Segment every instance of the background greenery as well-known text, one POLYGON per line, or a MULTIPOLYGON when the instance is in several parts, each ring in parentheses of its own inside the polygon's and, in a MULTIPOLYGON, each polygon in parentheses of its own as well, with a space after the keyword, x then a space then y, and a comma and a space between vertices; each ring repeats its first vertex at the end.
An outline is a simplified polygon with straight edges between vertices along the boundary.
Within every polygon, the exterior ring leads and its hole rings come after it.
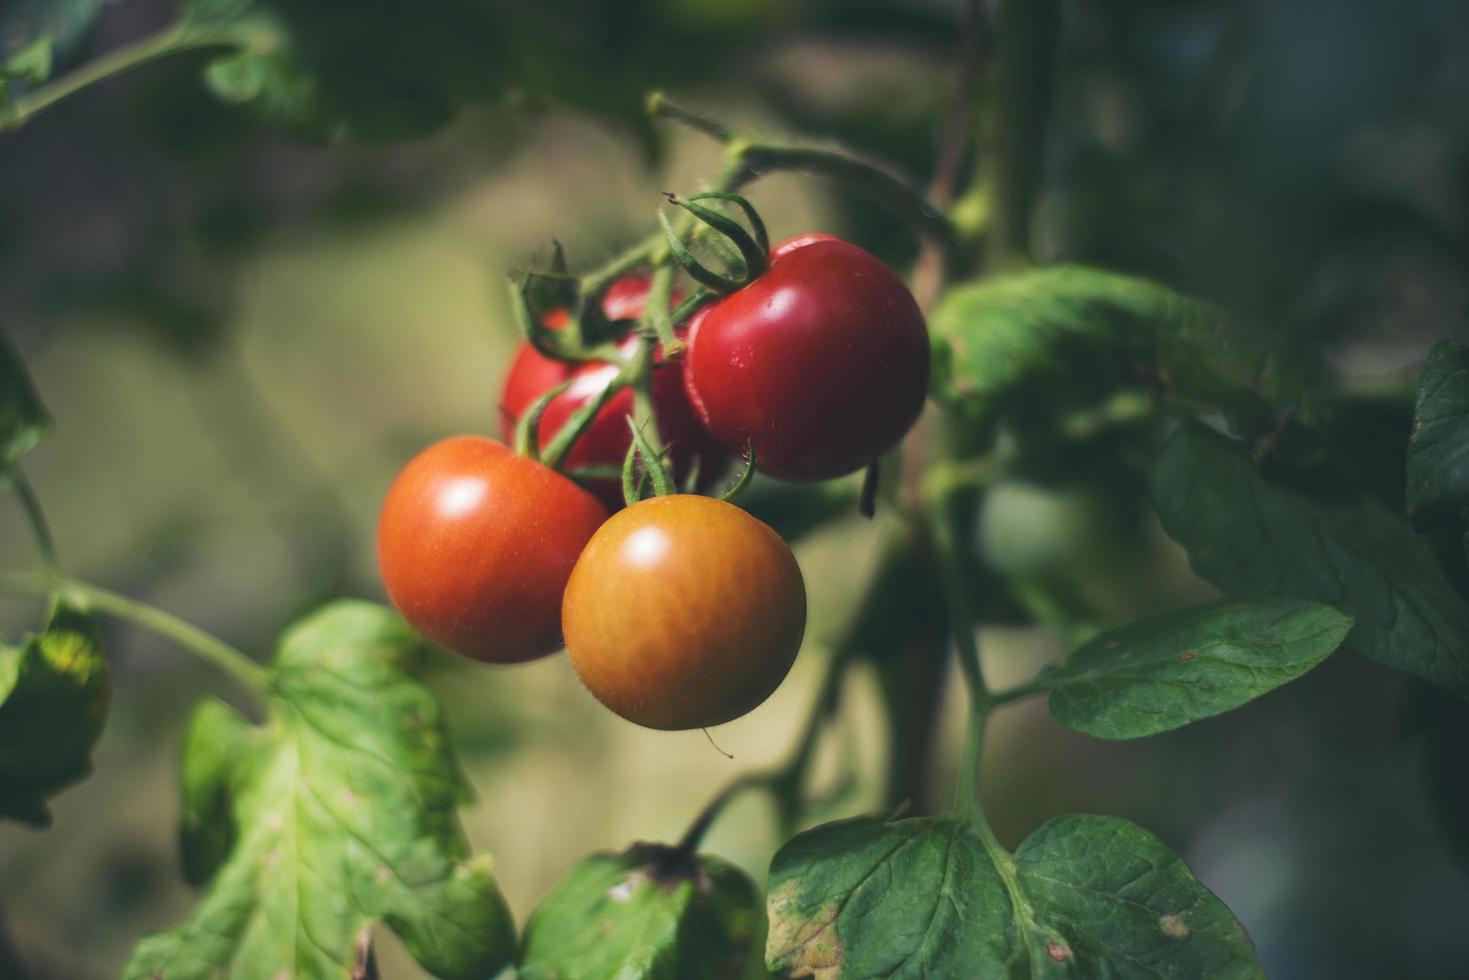
MULTIPOLYGON (((501 271, 547 253, 553 235, 584 269, 646 231, 661 189, 685 189, 718 166, 718 150, 692 136, 653 133, 641 117, 642 94, 654 84, 749 128, 831 135, 926 179, 933 169, 951 89, 958 9, 950 2, 665 0, 547 5, 438 0, 411 17, 388 3, 363 3, 349 26, 321 0, 288 8, 289 54, 329 81, 303 96, 288 61, 219 67, 205 51, 176 55, 66 101, 0 139, 0 311, 58 422, 54 436, 28 460, 70 571, 157 604, 259 653, 288 621, 333 595, 381 596, 372 554, 374 513, 391 474, 417 447, 449 431, 494 431, 497 389, 514 339, 501 271)), ((1412 380, 1433 341, 1469 335, 1469 10, 1451 0, 1073 2, 1063 3, 1057 66, 1040 81, 1053 109, 1036 183, 1038 256, 1140 273, 1222 304, 1301 344, 1326 344, 1357 396, 1341 410, 1340 439, 1366 447, 1406 441, 1412 380)), ((986 810, 1007 846, 1064 811, 1123 815, 1158 833, 1245 922, 1272 977, 1452 975, 1469 960, 1469 784, 1460 765, 1469 737, 1462 707, 1411 678, 1351 657, 1333 657, 1301 681, 1228 715, 1141 743, 1104 744, 1061 729, 1040 702, 1003 709, 987 746, 986 810)), ((655 734, 621 723, 582 693, 563 657, 516 669, 486 669, 440 655, 430 670, 480 801, 464 817, 475 849, 489 851, 518 921, 586 851, 676 836, 706 798, 738 770, 780 758, 803 722, 830 641, 860 594, 881 534, 853 516, 799 543, 814 610, 808 645, 790 680, 764 708, 713 733, 730 762, 698 734, 655 734)), ((57 798, 50 832, 0 826, 0 901, 11 937, 44 977, 114 976, 137 936, 175 921, 192 902, 175 857, 176 763, 188 706, 204 692, 231 697, 227 682, 150 637, 105 623, 116 694, 91 779, 57 798)), ((1069 647, 1070 631, 1213 595, 1156 526, 1123 445, 1103 443, 996 490, 981 525, 982 546, 1053 627, 986 629, 985 664, 997 686, 1021 680, 1069 647)), ((783 174, 752 190, 776 237, 817 227, 842 233, 898 265, 914 256, 912 235, 867 205, 816 180, 783 174)), ((173 20, 171 3, 131 0, 89 17, 91 4, 11 0, 1 10, 5 54, 54 26, 59 58, 85 61, 173 20)), ((823 780, 857 779, 826 816, 880 805, 887 790, 875 675, 858 670, 822 762, 823 780)), ((761 798, 745 796, 716 827, 706 847, 763 876, 777 841, 761 798)), ((944 798, 963 728, 957 677, 945 692, 938 761, 922 787, 944 798)), ((0 512, 0 554, 7 566, 29 561, 26 527, 8 502, 0 512)), ((0 625, 12 637, 36 623, 37 607, 6 598, 0 625)), ((382 968, 392 978, 416 970, 386 937, 382 968)), ((1402 474, 1369 474, 1392 493, 1402 474)))

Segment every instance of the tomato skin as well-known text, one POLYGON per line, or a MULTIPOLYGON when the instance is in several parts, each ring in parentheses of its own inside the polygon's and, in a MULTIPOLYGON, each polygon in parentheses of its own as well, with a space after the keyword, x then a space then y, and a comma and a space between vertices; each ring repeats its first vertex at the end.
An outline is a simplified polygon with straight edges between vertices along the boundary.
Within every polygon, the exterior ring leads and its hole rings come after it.
POLYGON ((829 238, 780 245, 768 271, 746 287, 715 302, 690 330, 685 375, 691 400, 703 423, 718 441, 732 451, 754 440, 758 468, 774 476, 797 480, 825 480, 860 469, 897 444, 916 420, 925 402, 930 370, 930 348, 923 317, 906 285, 879 260, 851 243, 829 238))
MULTIPOLYGON (((603 361, 574 365, 544 357, 526 342, 517 351, 503 388, 500 405, 501 434, 507 443, 512 441, 516 422, 543 393, 570 379, 574 383, 548 405, 538 430, 543 445, 555 435, 575 411, 597 396, 617 373, 617 366, 603 361)), ((725 462, 725 451, 706 431, 689 401, 681 364, 663 363, 659 353, 653 373, 653 398, 661 439, 670 447, 675 478, 682 485, 698 458, 701 475, 717 476, 725 462)), ((602 408, 568 455, 563 466, 567 471, 586 466, 621 466, 632 440, 626 420, 633 412, 633 393, 624 389, 602 408)), ((610 319, 629 319, 641 316, 650 284, 646 278, 629 277, 616 281, 604 298, 604 311, 610 319)), ((623 506, 621 484, 617 480, 588 480, 585 485, 612 511, 623 506)), ((546 317, 547 325, 560 330, 567 322, 564 311, 555 311, 546 317)), ((628 336, 619 346, 623 355, 630 355, 638 343, 636 336, 628 336)))
POLYGON ((385 499, 378 525, 379 565, 386 592, 403 617, 429 638, 472 659, 501 664, 524 662, 550 654, 561 648, 560 611, 565 584, 584 545, 606 519, 607 511, 594 497, 567 478, 482 436, 457 436, 438 441, 415 456, 396 477, 385 499))
POLYGON ((770 250, 769 259, 772 263, 796 250, 818 242, 841 241, 837 236, 820 232, 808 232, 787 239, 777 244, 770 250))
POLYGON ((721 724, 745 714, 763 702, 785 678, 800 647, 807 615, 803 577, 788 545, 771 528, 735 506, 710 497, 676 494, 646 499, 614 515, 589 542, 572 573, 563 601, 563 623, 570 659, 583 683, 599 701, 629 721, 653 729, 684 730, 721 724))

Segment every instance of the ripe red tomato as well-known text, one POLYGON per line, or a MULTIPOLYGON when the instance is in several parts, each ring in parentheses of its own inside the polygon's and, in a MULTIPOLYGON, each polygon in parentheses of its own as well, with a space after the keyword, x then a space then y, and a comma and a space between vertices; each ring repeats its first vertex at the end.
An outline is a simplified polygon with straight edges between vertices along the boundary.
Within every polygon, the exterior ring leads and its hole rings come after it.
POLYGON ((436 642, 474 659, 494 663, 517 663, 550 654, 561 647, 560 610, 565 585, 580 552, 608 514, 593 496, 562 475, 485 437, 459 436, 438 441, 415 456, 396 477, 384 502, 378 526, 378 558, 384 585, 394 605, 413 626, 436 642))
MULTIPOLYGON (((597 396, 617 374, 617 366, 603 361, 572 365, 544 357, 527 343, 519 348, 506 379, 500 403, 501 435, 509 443, 518 420, 543 393, 571 378, 574 383, 548 405, 538 430, 543 445, 552 438, 575 411, 597 396)), ((661 438, 670 447, 675 478, 682 484, 698 458, 702 475, 715 476, 724 466, 725 452, 699 422, 687 396, 682 364, 663 364, 660 357, 653 374, 653 401, 661 438)), ((633 413, 633 393, 625 389, 604 406, 567 456, 563 467, 568 470, 586 466, 621 466, 632 440, 625 418, 633 413)), ((650 283, 646 278, 630 277, 617 281, 604 297, 604 311, 610 319, 631 319, 641 316, 650 283)), ((611 511, 623 506, 621 486, 618 480, 595 480, 586 484, 611 511)), ((555 311, 546 318, 547 325, 560 330, 567 322, 565 311, 555 311)), ((622 353, 630 355, 638 340, 632 335, 621 343, 622 353)))
POLYGON ((930 377, 929 344, 921 311, 904 283, 878 259, 854 245, 831 237, 804 236, 775 248, 769 270, 744 288, 715 302, 690 327, 685 373, 690 397, 705 426, 721 444, 733 450, 754 440, 758 468, 778 478, 825 480, 860 469, 897 444, 921 413, 930 377))
POLYGON ((817 242, 842 241, 837 236, 819 232, 808 232, 787 239, 774 246, 769 253, 769 260, 773 262, 796 250, 817 242))
POLYGON ((802 574, 788 545, 766 525, 735 506, 709 497, 677 494, 646 499, 613 516, 590 540, 573 570, 563 601, 563 624, 569 657, 584 684, 605 706, 634 723, 654 729, 679 730, 717 725, 745 714, 764 701, 784 679, 798 652, 805 626, 806 599, 802 574))

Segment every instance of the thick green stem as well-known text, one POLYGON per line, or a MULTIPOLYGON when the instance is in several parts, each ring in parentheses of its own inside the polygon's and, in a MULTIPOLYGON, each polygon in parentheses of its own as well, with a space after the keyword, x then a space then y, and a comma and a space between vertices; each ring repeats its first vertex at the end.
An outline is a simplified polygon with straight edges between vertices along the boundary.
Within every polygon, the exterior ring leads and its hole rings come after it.
POLYGON ((0 109, 0 131, 18 128, 39 112, 93 85, 174 53, 204 48, 238 46, 244 42, 242 38, 226 31, 206 31, 180 24, 173 24, 163 30, 100 56, 14 100, 7 109, 0 109))
POLYGON ((1032 217, 1044 173, 1044 152, 1061 18, 1059 0, 1001 0, 998 17, 997 118, 995 174, 996 218, 992 228, 997 262, 1000 266, 1029 259, 1032 217))
POLYGON ((956 788, 956 809, 960 814, 973 822, 982 822, 982 810, 978 794, 979 781, 976 775, 980 772, 983 740, 987 718, 987 708, 973 703, 967 719, 965 743, 956 788))
POLYGON ((264 694, 268 685, 268 671, 242 652, 187 622, 160 609, 100 587, 57 574, 19 573, 0 575, 0 591, 40 595, 58 593, 91 610, 107 614, 133 623, 171 640, 179 646, 221 669, 258 694, 264 694))
POLYGON ((57 555, 52 534, 38 497, 28 479, 17 465, 9 474, 13 486, 31 528, 42 563, 48 569, 54 569, 57 565, 57 555))

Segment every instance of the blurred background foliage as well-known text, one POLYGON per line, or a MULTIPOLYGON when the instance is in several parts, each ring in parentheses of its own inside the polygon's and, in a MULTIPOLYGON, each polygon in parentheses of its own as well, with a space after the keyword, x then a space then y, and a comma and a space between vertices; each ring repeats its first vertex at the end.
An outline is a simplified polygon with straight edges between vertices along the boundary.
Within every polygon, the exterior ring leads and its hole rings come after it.
MULTIPOLYGON (((392 473, 416 448, 451 431, 493 432, 498 385, 514 340, 501 273, 547 257, 553 235, 585 269, 647 229, 662 189, 687 189, 718 165, 718 149, 692 135, 653 132, 641 109, 654 85, 748 128, 834 137, 925 180, 933 170, 951 90, 959 12, 953 0, 436 0, 427 4, 195 0, 186 16, 288 42, 242 58, 202 49, 169 57, 68 100, 0 138, 0 320, 27 357, 59 428, 29 462, 71 572, 148 600, 262 654, 282 625, 331 595, 381 595, 372 557, 375 510, 392 473)), ((1469 335, 1469 6, 1455 0, 1066 0, 1062 6, 1034 228, 1040 259, 1081 261, 1154 277, 1242 312, 1289 343, 1325 345, 1348 390, 1331 417, 1341 445, 1402 456, 1416 368, 1434 340, 1469 335)), ((1232 714, 1137 744, 1101 744, 1059 728, 1039 703, 1005 709, 987 746, 987 810, 1007 844, 1061 811, 1120 813, 1159 833, 1249 926, 1272 977, 1460 976, 1469 960, 1469 725, 1462 705, 1357 657, 1336 657, 1304 680, 1232 714)), ((626 726, 583 695, 564 659, 492 671, 439 655, 430 667, 480 799, 465 818, 474 846, 498 855, 497 874, 520 920, 580 854, 638 839, 670 839, 735 771, 781 758, 801 727, 831 647, 858 608, 878 650, 847 680, 840 719, 823 743, 817 784, 854 783, 812 819, 883 805, 914 761, 889 780, 880 678, 903 679, 902 636, 943 628, 921 582, 884 604, 865 601, 883 530, 767 485, 753 500, 789 529, 816 524, 797 544, 814 604, 808 646, 791 678, 764 708, 714 733, 728 761, 697 733, 666 735, 626 726)), ((58 798, 50 832, 0 827, 0 901, 13 939, 40 977, 111 977, 139 934, 172 922, 193 899, 177 874, 175 765, 186 709, 228 683, 149 636, 108 627, 117 694, 92 779, 58 798)), ((1209 593, 1151 518, 1132 438, 1057 445, 1057 458, 996 491, 977 531, 981 554, 997 576, 984 655, 997 683, 1022 679, 1088 629, 1209 593), (1048 625, 1016 626, 1018 610, 1048 625)), ((159 30, 179 15, 165 0, 3 0, 0 49, 8 58, 45 33, 60 65, 79 63, 159 30)), ((823 227, 903 265, 916 253, 912 234, 866 204, 817 180, 783 174, 753 190, 776 236, 823 227)), ((744 797, 717 826, 708 845, 762 876, 776 841, 765 801, 744 797)), ((958 755, 959 690, 944 686, 934 766, 921 769, 922 795, 944 799, 958 755)), ((25 527, 9 502, 0 511, 5 566, 30 561, 25 527)), ((0 626, 10 637, 37 623, 34 604, 5 599, 0 626)), ((1374 492, 1401 501, 1401 473, 1367 466, 1374 492)), ((407 957, 388 947, 385 976, 414 975, 407 957)))

